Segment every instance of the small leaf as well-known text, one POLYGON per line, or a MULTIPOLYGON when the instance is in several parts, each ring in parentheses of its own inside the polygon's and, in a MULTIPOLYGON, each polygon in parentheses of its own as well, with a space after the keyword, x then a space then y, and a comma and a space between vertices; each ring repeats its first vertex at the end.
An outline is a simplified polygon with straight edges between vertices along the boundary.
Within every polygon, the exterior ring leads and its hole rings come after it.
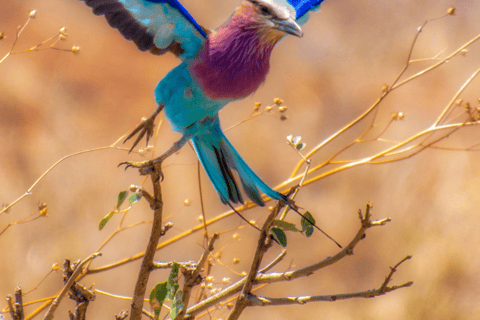
POLYGON ((170 313, 170 319, 175 319, 178 315, 183 309, 184 308, 183 297, 183 291, 181 290, 179 290, 176 294, 173 300, 170 313))
POLYGON ((173 300, 179 287, 178 283, 179 277, 178 279, 179 269, 180 265, 178 263, 174 262, 167 282, 168 284, 167 288, 168 292, 167 295, 167 299, 174 301, 173 300))
POLYGON ((313 234, 314 229, 313 225, 315 224, 315 220, 311 214, 309 211, 305 212, 301 221, 302 228, 302 232, 305 232, 305 234, 308 238, 309 237, 313 234))
POLYGON ((293 144, 293 139, 292 141, 293 136, 292 135, 288 135, 286 138, 289 143, 292 144, 293 144))
POLYGON ((136 192, 131 195, 130 194, 129 201, 132 204, 138 201, 142 198, 142 194, 137 192, 136 192))
POLYGON ((305 148, 306 144, 304 143, 300 143, 296 145, 297 152, 298 151, 299 151, 305 148))
POLYGON ((102 230, 105 226, 109 220, 111 218, 112 218, 115 213, 117 213, 117 211, 115 210, 113 211, 112 211, 108 214, 102 218, 99 224, 99 230, 102 230))
POLYGON ((154 310, 157 317, 160 313, 162 306, 167 294, 167 282, 161 282, 163 283, 158 283, 152 290, 149 297, 149 301, 154 310))
POLYGON ((116 208, 117 208, 118 211, 120 207, 126 198, 126 197, 128 193, 128 191, 126 190, 121 192, 120 192, 118 196, 117 204, 116 208))
POLYGON ((274 222, 275 226, 276 226, 284 230, 298 232, 296 231, 300 231, 296 228, 296 225, 292 223, 287 222, 283 220, 275 220, 274 222))
POLYGON ((278 242, 278 243, 284 247, 288 246, 287 245, 287 239, 285 234, 283 230, 275 227, 271 229, 270 232, 273 236, 278 242))

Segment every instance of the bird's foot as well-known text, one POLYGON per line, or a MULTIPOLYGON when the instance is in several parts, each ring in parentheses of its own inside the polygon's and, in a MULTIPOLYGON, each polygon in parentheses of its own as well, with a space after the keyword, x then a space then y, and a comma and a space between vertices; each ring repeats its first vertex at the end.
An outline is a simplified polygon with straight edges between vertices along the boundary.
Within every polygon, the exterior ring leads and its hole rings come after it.
POLYGON ((128 135, 124 141, 124 143, 139 133, 137 138, 133 144, 129 152, 131 152, 140 141, 145 135, 146 139, 147 145, 149 140, 153 135, 155 124, 155 119, 156 117, 160 112, 163 108, 163 105, 159 105, 153 114, 148 118, 144 120, 128 135))
POLYGON ((142 175, 148 175, 155 174, 159 175, 162 180, 163 180, 163 174, 161 168, 161 161, 157 161, 160 159, 155 159, 153 160, 143 161, 137 162, 131 161, 127 161, 123 162, 118 165, 119 166, 125 165, 125 171, 129 168, 135 168, 139 169, 139 173, 142 175))

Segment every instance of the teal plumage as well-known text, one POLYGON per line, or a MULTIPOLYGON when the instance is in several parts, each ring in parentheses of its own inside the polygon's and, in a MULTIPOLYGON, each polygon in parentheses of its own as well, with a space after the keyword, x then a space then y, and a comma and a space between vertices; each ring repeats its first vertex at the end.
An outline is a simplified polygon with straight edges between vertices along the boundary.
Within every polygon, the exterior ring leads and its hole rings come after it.
POLYGON ((302 23, 308 19, 307 10, 316 8, 322 0, 247 0, 243 1, 226 24, 212 32, 200 27, 177 0, 85 0, 86 4, 94 8, 94 13, 105 15, 110 25, 118 29, 128 39, 133 41, 142 50, 149 50, 156 55, 170 51, 184 61, 171 71, 160 81, 155 90, 155 98, 159 106, 153 115, 139 126, 127 139, 139 134, 134 146, 146 135, 147 141, 153 132, 153 126, 156 115, 163 110, 173 129, 182 134, 182 139, 156 161, 162 161, 166 156, 179 149, 190 139, 201 162, 221 201, 226 204, 243 203, 242 189, 248 198, 260 206, 264 205, 260 191, 272 199, 289 201, 284 195, 272 189, 262 181, 244 161, 226 138, 221 129, 218 113, 229 102, 243 98, 254 93, 264 81, 269 70, 270 54, 276 44, 287 34, 302 36, 301 28, 295 21, 297 16, 303 16, 302 23), (232 170, 237 172, 241 187, 239 187, 232 170))

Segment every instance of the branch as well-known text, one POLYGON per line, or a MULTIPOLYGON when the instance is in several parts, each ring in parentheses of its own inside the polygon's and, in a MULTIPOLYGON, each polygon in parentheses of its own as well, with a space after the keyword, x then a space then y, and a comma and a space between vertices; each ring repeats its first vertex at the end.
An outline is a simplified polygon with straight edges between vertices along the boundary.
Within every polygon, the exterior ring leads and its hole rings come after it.
POLYGON ((226 320, 237 320, 240 316, 243 311, 247 306, 247 302, 246 299, 248 295, 250 295, 260 264, 266 251, 270 248, 272 244, 272 240, 269 236, 269 231, 274 223, 275 219, 283 205, 283 201, 279 201, 277 205, 274 210, 270 213, 263 225, 258 242, 257 247, 253 261, 249 272, 246 278, 245 283, 243 287, 242 293, 239 297, 233 309, 226 320))
POLYGON ((215 241, 219 238, 219 234, 215 233, 210 241, 209 246, 205 250, 196 266, 194 270, 190 270, 184 266, 182 269, 182 272, 185 278, 183 290, 183 297, 182 299, 184 307, 183 308, 176 318, 176 320, 183 320, 185 316, 188 304, 191 294, 192 288, 200 283, 201 283, 202 279, 200 273, 211 251, 213 251, 215 241))
MULTIPOLYGON (((183 232, 159 244, 156 248, 157 251, 184 238, 196 232, 204 229, 204 225, 210 225, 226 218, 231 215, 235 214, 235 210, 229 210, 205 222, 196 226, 189 230, 183 232)), ((108 265, 103 266, 98 268, 94 268, 87 270, 87 274, 92 274, 101 272, 118 267, 131 262, 135 261, 145 256, 145 252, 141 252, 130 257, 116 262, 108 265)), ((241 212, 257 206, 252 202, 247 202, 246 204, 239 207, 235 209, 237 212, 241 212)))
POLYGON ((266 266, 260 270, 259 269, 259 273, 264 273, 271 269, 280 262, 281 262, 286 255, 287 251, 285 250, 283 250, 279 255, 266 266))
MULTIPOLYGON (((253 285, 266 284, 294 280, 294 279, 310 275, 316 271, 331 265, 337 262, 345 257, 353 254, 353 250, 360 241, 365 238, 366 230, 372 227, 384 225, 392 219, 386 218, 380 220, 372 221, 371 218, 372 203, 367 203, 365 215, 362 214, 361 210, 358 212, 361 225, 357 233, 349 244, 338 253, 319 262, 295 271, 289 271, 281 273, 272 273, 268 274, 258 273, 255 278, 253 285)), ((209 309, 227 298, 239 293, 246 282, 247 278, 245 277, 214 295, 191 307, 187 311, 187 315, 197 315, 201 312, 209 309)))
POLYGON ((22 296, 22 291, 19 285, 15 290, 14 297, 15 295, 15 303, 13 303, 13 300, 11 295, 9 294, 6 299, 9 307, 10 314, 13 320, 24 320, 24 308, 22 296))
POLYGON ((249 306, 268 306, 285 305, 300 304, 302 305, 308 302, 317 302, 321 301, 326 302, 334 302, 339 300, 343 300, 355 298, 372 298, 383 295, 401 288, 410 287, 414 283, 410 281, 398 286, 388 286, 389 283, 393 275, 401 264, 407 260, 411 259, 411 256, 407 256, 399 262, 392 268, 390 266, 390 272, 380 287, 377 289, 360 292, 343 294, 314 296, 302 296, 282 298, 270 298, 251 295, 248 297, 247 302, 249 306))
MULTIPOLYGON (((172 268, 175 262, 171 261, 167 262, 153 262, 153 263, 152 267, 155 269, 168 269, 172 268)), ((185 268, 194 268, 198 265, 196 264, 198 263, 191 261, 187 262, 178 262, 176 263, 185 268)))
MULTIPOLYGON (((305 157, 305 158, 309 159, 323 147, 354 126, 374 111, 389 93, 403 85, 435 69, 445 63, 451 60, 455 56, 462 52, 466 48, 475 42, 480 39, 480 34, 476 36, 456 50, 446 57, 431 66, 426 68, 412 76, 398 83, 398 81, 412 61, 410 60, 413 47, 420 32, 427 22, 444 17, 444 16, 437 18, 428 20, 418 31, 411 46, 408 56, 407 64, 402 70, 392 86, 386 88, 380 97, 362 114, 343 128, 323 141, 311 150, 305 157)), ((296 175, 305 161, 302 159, 296 166, 292 172, 290 181, 299 179, 296 175)), ((443 117, 444 113, 443 112, 438 121, 443 117)))
MULTIPOLYGON (((70 287, 69 298, 75 301, 76 303, 75 313, 72 313, 69 309, 69 316, 70 320, 85 320, 86 316, 86 312, 90 301, 94 301, 96 297, 94 291, 93 291, 78 283, 79 278, 74 279, 76 280, 70 287)), ((78 265, 79 261, 73 264, 73 268, 69 259, 65 259, 63 271, 64 283, 67 283, 71 278, 74 272, 74 268, 78 265)), ((84 267, 86 269, 88 262, 84 267)))
MULTIPOLYGON (((307 180, 302 184, 305 186, 319 180, 347 169, 366 164, 381 164, 389 162, 397 161, 414 156, 431 145, 425 146, 413 153, 406 156, 390 159, 374 161, 375 160, 382 157, 386 157, 400 153, 398 152, 393 152, 416 140, 426 135, 439 131, 450 129, 454 130, 454 129, 463 127, 480 125, 480 122, 463 122, 461 123, 457 123, 432 127, 418 133, 390 148, 384 150, 372 156, 361 159, 333 169, 319 174, 307 180)), ((279 189, 285 187, 293 182, 302 178, 303 174, 302 175, 298 175, 292 178, 278 186, 274 189, 279 189)), ((325 164, 320 164, 309 171, 310 174, 322 168, 325 164)), ((412 148, 400 149, 400 152, 409 151, 412 148)), ((452 132, 447 133, 441 139, 448 137, 452 132)), ((440 139, 435 142, 438 142, 440 139)))
POLYGON ((401 285, 395 286, 384 286, 384 284, 378 289, 352 293, 331 295, 311 296, 302 296, 282 298, 272 298, 250 295, 247 299, 248 306, 266 306, 289 305, 298 304, 302 305, 311 302, 334 302, 340 300, 345 300, 355 298, 373 298, 403 288, 412 286, 413 282, 409 281, 401 285))
POLYGON ((118 139, 115 143, 109 146, 101 147, 82 151, 71 154, 66 156, 62 158, 56 162, 36 180, 24 194, 11 203, 6 206, 0 210, 0 215, 7 211, 14 205, 20 201, 27 196, 32 195, 32 191, 41 180, 57 166, 62 162, 72 157, 87 153, 92 152, 108 149, 115 149, 129 151, 125 148, 116 147, 115 145, 118 141, 118 139))
POLYGON ((43 319, 45 320, 49 320, 53 319, 53 315, 57 308, 59 304, 65 295, 70 289, 76 280, 76 279, 82 272, 83 266, 91 260, 97 257, 103 255, 99 252, 98 252, 91 255, 77 265, 75 269, 68 280, 65 286, 52 303, 49 308, 43 319))
POLYGON ((140 320, 142 315, 143 306, 146 289, 150 273, 153 269, 153 260, 160 237, 164 234, 165 230, 162 230, 162 220, 163 204, 161 187, 160 183, 161 177, 160 173, 161 173, 160 167, 154 169, 150 173, 154 191, 154 196, 148 198, 155 201, 149 204, 154 211, 154 215, 151 234, 140 270, 133 295, 131 309, 131 320, 140 320))

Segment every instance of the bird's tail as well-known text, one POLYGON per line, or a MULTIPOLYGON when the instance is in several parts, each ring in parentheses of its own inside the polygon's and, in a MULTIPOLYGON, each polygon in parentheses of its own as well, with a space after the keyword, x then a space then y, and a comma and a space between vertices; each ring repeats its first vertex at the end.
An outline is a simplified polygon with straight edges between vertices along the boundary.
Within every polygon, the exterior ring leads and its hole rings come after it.
POLYGON ((264 206, 260 191, 264 193, 271 199, 288 201, 287 197, 280 193, 272 189, 259 178, 240 156, 227 139, 221 130, 219 125, 215 125, 207 131, 192 138, 193 145, 198 156, 206 172, 221 200, 224 204, 233 203, 243 203, 242 195, 232 171, 236 171, 240 180, 244 193, 255 203, 260 206, 264 206))

